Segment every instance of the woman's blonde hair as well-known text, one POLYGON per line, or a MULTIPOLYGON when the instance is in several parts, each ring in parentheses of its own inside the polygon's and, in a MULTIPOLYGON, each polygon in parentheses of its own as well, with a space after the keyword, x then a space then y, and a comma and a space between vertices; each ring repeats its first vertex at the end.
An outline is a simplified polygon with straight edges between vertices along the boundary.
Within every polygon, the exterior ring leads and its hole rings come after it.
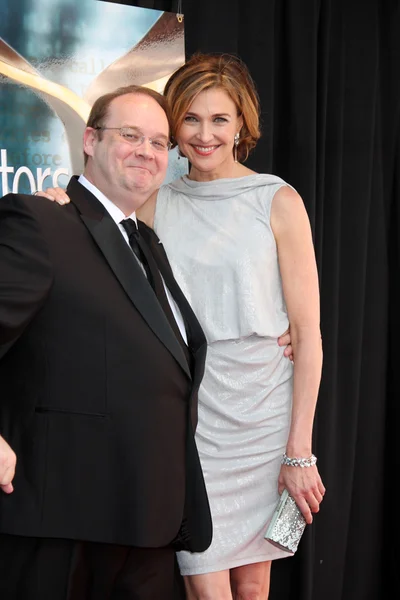
POLYGON ((228 54, 211 54, 195 53, 185 64, 172 74, 165 87, 164 92, 170 107, 172 119, 172 139, 175 146, 177 145, 176 137, 192 102, 202 91, 212 88, 217 88, 225 91, 236 105, 238 116, 242 117, 243 121, 237 153, 239 160, 246 160, 251 150, 255 147, 260 135, 259 123, 260 107, 258 94, 253 80, 246 65, 238 57, 228 54))

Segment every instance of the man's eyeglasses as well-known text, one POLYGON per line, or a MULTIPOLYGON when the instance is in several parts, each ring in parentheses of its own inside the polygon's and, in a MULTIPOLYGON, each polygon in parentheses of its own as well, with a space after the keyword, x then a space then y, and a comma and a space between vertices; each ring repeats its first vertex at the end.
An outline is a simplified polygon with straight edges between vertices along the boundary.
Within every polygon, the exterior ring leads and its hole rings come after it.
POLYGON ((155 152, 167 152, 172 148, 172 143, 165 138, 161 137, 150 138, 138 132, 135 128, 131 127, 107 127, 99 126, 94 128, 97 130, 114 130, 118 131, 120 136, 126 141, 130 143, 134 147, 138 147, 143 144, 147 138, 155 152))

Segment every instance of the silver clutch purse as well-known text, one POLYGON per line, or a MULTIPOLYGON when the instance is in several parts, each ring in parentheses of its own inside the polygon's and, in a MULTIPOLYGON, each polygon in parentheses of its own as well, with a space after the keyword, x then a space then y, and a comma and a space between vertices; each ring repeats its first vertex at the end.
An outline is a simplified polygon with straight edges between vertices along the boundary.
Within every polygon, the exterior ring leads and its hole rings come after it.
POLYGON ((306 524, 304 517, 293 498, 289 494, 287 490, 284 490, 266 532, 265 537, 269 542, 281 549, 291 553, 295 553, 305 528, 306 524))

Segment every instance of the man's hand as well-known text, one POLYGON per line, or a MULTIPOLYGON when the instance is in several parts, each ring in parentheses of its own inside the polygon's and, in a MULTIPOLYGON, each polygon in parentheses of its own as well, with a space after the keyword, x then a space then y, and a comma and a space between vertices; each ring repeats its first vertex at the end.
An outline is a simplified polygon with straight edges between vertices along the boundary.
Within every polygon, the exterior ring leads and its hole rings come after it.
POLYGON ((278 345, 281 346, 287 346, 284 351, 284 356, 288 357, 293 363, 294 359, 293 354, 293 349, 291 345, 291 342, 290 329, 289 329, 281 335, 278 339, 278 345))
POLYGON ((8 494, 12 493, 14 489, 12 483, 15 474, 16 460, 16 456, 11 448, 4 439, 0 435, 0 490, 8 494))

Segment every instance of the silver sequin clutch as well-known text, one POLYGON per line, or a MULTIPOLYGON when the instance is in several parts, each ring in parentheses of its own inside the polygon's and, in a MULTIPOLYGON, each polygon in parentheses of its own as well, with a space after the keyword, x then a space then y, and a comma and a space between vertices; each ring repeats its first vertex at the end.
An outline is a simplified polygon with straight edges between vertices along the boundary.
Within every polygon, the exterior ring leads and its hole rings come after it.
POLYGON ((289 494, 287 490, 284 490, 266 532, 265 537, 269 542, 283 550, 291 553, 295 553, 302 535, 306 526, 306 522, 300 510, 294 500, 289 494))

